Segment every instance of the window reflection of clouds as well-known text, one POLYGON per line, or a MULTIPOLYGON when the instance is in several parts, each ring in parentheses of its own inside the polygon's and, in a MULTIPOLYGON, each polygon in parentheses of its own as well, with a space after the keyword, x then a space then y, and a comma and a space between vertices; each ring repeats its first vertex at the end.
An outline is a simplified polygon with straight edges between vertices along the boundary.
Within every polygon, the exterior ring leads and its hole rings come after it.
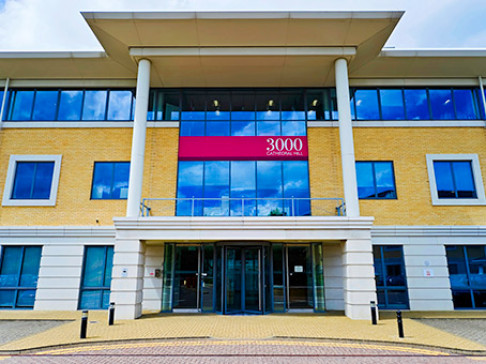
POLYGON ((131 108, 131 104, 133 96, 131 91, 117 91, 111 90, 109 96, 108 114, 107 119, 110 120, 130 120, 131 108))
POLYGON ((81 108, 82 107, 83 91, 61 91, 59 111, 58 114, 58 120, 80 120, 81 108))
MULTIPOLYGON (((258 200, 258 216, 268 216, 273 211, 277 210, 281 212, 285 211, 289 214, 290 201, 284 204, 282 197, 309 198, 308 169, 308 163, 304 161, 217 161, 195 162, 179 161, 178 191, 177 198, 201 197, 208 198, 246 198, 243 204, 241 200, 230 201, 226 200, 210 201, 196 201, 195 214, 218 216, 224 215, 241 216, 244 204, 244 216, 257 216, 257 202, 251 198, 275 198, 275 200, 258 200), (282 170, 287 177, 283 177, 282 170)), ((178 201, 177 215, 191 215, 191 201, 178 201)), ((295 212, 301 215, 310 213, 310 205, 309 201, 297 203, 295 212)))
POLYGON ((86 91, 85 95, 82 119, 85 120, 105 120, 105 114, 107 95, 107 91, 86 91))

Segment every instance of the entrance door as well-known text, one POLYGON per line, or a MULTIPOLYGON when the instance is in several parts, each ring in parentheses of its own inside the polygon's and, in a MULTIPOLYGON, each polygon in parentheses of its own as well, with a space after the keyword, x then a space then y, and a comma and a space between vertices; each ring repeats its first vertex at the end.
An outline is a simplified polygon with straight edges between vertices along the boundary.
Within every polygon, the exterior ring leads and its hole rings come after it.
POLYGON ((262 313, 262 279, 261 275, 262 249, 259 247, 225 247, 225 300, 224 305, 226 314, 262 313))
POLYGON ((303 246, 288 246, 287 251, 288 283, 288 309, 308 309, 313 308, 313 289, 311 263, 311 253, 310 246, 305 245, 303 246))

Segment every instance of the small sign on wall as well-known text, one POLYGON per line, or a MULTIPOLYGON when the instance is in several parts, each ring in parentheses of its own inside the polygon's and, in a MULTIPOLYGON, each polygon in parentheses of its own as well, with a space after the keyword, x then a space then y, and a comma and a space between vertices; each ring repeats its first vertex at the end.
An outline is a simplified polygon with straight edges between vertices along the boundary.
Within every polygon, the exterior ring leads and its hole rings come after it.
POLYGON ((300 265, 296 265, 295 267, 294 265, 294 272, 297 273, 302 273, 304 272, 303 268, 304 267, 300 265))
POLYGON ((430 268, 425 268, 424 271, 424 277, 433 277, 434 275, 434 273, 432 269, 430 268))

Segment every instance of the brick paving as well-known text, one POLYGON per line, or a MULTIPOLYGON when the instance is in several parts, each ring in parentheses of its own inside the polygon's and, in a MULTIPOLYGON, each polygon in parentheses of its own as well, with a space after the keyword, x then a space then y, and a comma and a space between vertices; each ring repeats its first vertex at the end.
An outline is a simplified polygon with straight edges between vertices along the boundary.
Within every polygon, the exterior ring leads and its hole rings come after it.
POLYGON ((314 340, 222 340, 206 339, 204 340, 170 340, 135 343, 109 344, 46 350, 33 354, 7 357, 3 358, 2 364, 18 363, 22 364, 35 363, 152 363, 270 363, 377 363, 421 363, 476 363, 480 361, 486 361, 486 357, 469 357, 438 350, 417 348, 394 345, 333 342, 314 340))
POLYGON ((50 329, 66 323, 66 321, 50 321, 16 320, 5 320, 0 322, 0 345, 26 337, 43 332, 50 329))
POLYGON ((443 319, 419 319, 420 322, 450 333, 456 335, 460 336, 479 343, 486 346, 486 319, 466 319, 462 318, 456 319, 447 318, 443 319))

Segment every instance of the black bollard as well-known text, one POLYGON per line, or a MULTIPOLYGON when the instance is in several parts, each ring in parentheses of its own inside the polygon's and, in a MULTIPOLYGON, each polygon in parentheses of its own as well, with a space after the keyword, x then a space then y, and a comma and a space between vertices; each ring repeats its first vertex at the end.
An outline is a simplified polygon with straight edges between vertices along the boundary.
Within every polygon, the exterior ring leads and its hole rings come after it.
POLYGON ((404 338, 404 332, 403 328, 402 315, 401 311, 398 311, 396 312, 397 318, 398 332, 399 338, 404 338))
POLYGON ((88 312, 87 310, 83 310, 82 312, 81 325, 80 338, 85 340, 87 332, 88 316, 88 312))
POLYGON ((374 301, 370 301, 371 311, 371 317, 372 325, 377 325, 377 317, 376 306, 376 302, 374 301))
POLYGON ((109 312, 108 325, 110 326, 114 324, 115 305, 115 303, 113 302, 111 302, 109 306, 109 312))

